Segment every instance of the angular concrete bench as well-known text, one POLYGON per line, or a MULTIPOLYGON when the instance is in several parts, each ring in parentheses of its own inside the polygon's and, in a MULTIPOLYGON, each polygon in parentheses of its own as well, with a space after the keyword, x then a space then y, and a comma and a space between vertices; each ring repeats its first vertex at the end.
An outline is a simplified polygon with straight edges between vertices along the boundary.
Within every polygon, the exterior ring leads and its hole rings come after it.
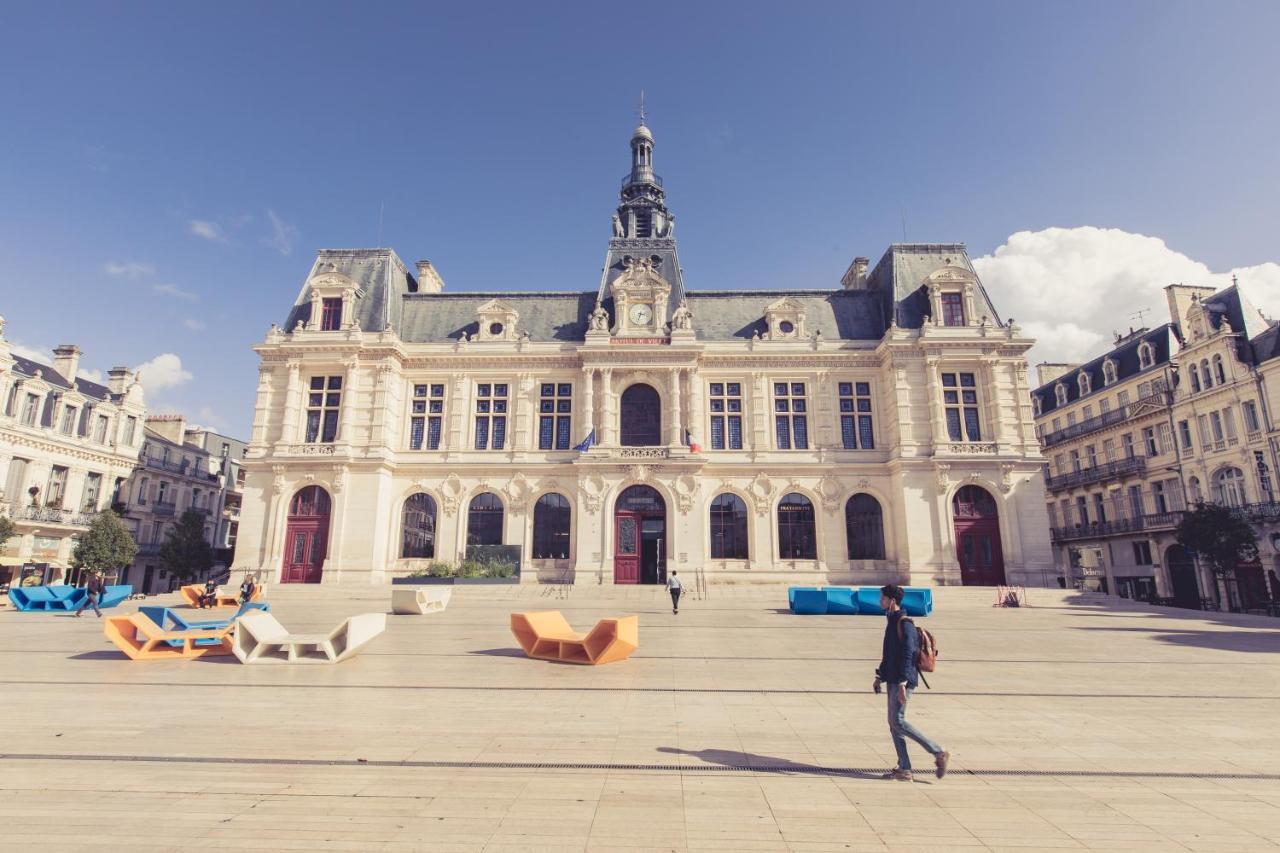
MULTIPOLYGON (((190 607, 198 608, 204 591, 204 584, 183 585, 179 591, 181 596, 190 607)), ((219 588, 216 593, 215 606, 222 607, 237 607, 240 603, 238 589, 230 592, 223 588, 219 588)), ((250 599, 253 602, 263 601, 265 595, 265 585, 258 585, 250 599)))
POLYGON ((638 617, 634 615, 600 620, 590 633, 584 634, 574 631, 558 610, 511 614, 511 629, 527 656, 538 659, 596 665, 614 662, 628 658, 638 647, 638 617))
POLYGON ((421 615, 444 610, 450 601, 452 589, 448 587, 422 588, 402 588, 392 589, 392 610, 393 614, 410 615, 421 615))
MULTIPOLYGON (((932 590, 928 588, 905 587, 901 609, 912 617, 925 617, 930 615, 933 609, 932 590)), ((880 608, 879 603, 880 592, 878 587, 863 587, 858 590, 856 596, 858 607, 858 612, 863 615, 884 615, 884 611, 880 608)))
POLYGON ((233 653, 244 664, 271 663, 315 663, 320 664, 339 663, 355 655, 372 640, 385 631, 386 613, 368 613, 350 617, 328 634, 291 634, 268 612, 256 610, 246 613, 234 623, 233 653))
POLYGON ((125 615, 108 617, 104 624, 104 632, 107 638, 132 660, 188 659, 232 653, 231 626, 209 630, 166 631, 141 612, 125 615))
POLYGON ((148 617, 151 621, 165 630, 179 631, 196 630, 213 630, 227 627, 246 613, 252 610, 270 611, 270 604, 266 602, 248 602, 239 607, 234 613, 212 619, 194 619, 191 609, 182 609, 159 606, 141 606, 139 611, 148 617))
MULTIPOLYGON (((865 587, 856 589, 845 587, 789 587, 788 592, 789 605, 792 612, 799 615, 885 615, 879 604, 880 591, 878 587, 865 587)), ((931 615, 933 607, 931 589, 907 587, 904 591, 902 609, 911 617, 922 617, 931 615)))
MULTIPOLYGON (((85 588, 66 585, 48 585, 50 586, 10 587, 9 598, 15 609, 19 611, 75 611, 88 596, 85 588)), ((132 595, 132 585, 110 585, 105 588, 99 599, 99 609, 114 607, 132 595)))

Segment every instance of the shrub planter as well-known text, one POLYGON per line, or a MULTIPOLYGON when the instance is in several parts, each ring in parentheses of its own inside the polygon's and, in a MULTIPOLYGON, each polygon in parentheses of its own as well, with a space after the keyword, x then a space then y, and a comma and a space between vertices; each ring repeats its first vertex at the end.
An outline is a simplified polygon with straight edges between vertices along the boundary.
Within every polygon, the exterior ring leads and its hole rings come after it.
POLYGON ((474 585, 497 584, 520 584, 520 579, 519 574, 511 577, 487 577, 467 578, 463 577, 451 579, 458 585, 474 585))
POLYGON ((453 577, 440 577, 423 576, 419 577, 393 577, 391 581, 392 585, 453 585, 455 580, 453 577))

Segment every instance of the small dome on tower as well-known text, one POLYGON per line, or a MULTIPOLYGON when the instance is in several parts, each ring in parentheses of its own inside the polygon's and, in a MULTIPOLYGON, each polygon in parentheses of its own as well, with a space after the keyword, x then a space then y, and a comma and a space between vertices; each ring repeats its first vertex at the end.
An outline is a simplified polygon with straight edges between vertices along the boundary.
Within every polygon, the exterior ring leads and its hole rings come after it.
POLYGON ((640 124, 633 133, 633 139, 643 138, 653 142, 653 138, 652 134, 645 124, 640 124))

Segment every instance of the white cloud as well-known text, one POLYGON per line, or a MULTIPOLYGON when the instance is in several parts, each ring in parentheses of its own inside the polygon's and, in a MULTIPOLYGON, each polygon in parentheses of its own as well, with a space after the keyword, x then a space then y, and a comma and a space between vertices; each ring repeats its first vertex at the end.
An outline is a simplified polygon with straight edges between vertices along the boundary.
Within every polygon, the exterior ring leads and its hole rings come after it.
POLYGON ((163 353, 136 367, 137 378, 146 391, 154 393, 166 389, 180 386, 193 379, 193 374, 183 368, 180 357, 172 353, 163 353))
POLYGON ((268 210, 267 214, 272 227, 272 232, 269 237, 263 238, 262 243, 266 247, 275 249, 283 255, 287 256, 291 254, 294 243, 299 235, 298 229, 291 223, 284 221, 272 210, 268 210))
POLYGON ((208 405, 201 407, 193 420, 194 422, 211 429, 215 431, 224 431, 227 425, 227 421, 208 405))
POLYGON ((29 345, 13 339, 9 340, 11 353, 45 365, 52 365, 51 347, 45 347, 29 345))
POLYGON ((192 331, 201 331, 205 329, 206 325, 204 322, 194 318, 184 318, 182 321, 182 325, 186 328, 192 331))
POLYGON ((132 261, 128 262, 108 261, 102 266, 105 273, 114 277, 119 277, 131 279, 136 279, 146 276, 152 276, 155 272, 154 267, 150 264, 132 261))
POLYGON ((183 290, 175 285, 167 283, 153 285, 151 289, 157 293, 189 301, 198 301, 199 297, 197 294, 183 290))
POLYGON ((1152 328, 1170 319, 1163 288, 1172 283, 1221 287, 1229 286, 1234 273, 1247 297, 1270 317, 1280 317, 1280 264, 1268 263, 1216 273, 1204 265, 1168 247, 1161 239, 1119 230, 1087 226, 1016 232, 991 254, 972 261, 996 306, 1005 318, 1013 317, 1038 342, 1028 355, 1032 365, 1042 361, 1076 363, 1101 354, 1113 340, 1113 334, 1140 325, 1136 313, 1144 311, 1141 324, 1152 328))
POLYGON ((76 372, 77 376, 98 384, 103 384, 104 380, 102 372, 96 369, 91 369, 79 368, 76 372))
POLYGON ((204 220, 190 220, 188 227, 189 233, 207 240, 214 242, 223 242, 225 238, 221 227, 216 223, 204 220))

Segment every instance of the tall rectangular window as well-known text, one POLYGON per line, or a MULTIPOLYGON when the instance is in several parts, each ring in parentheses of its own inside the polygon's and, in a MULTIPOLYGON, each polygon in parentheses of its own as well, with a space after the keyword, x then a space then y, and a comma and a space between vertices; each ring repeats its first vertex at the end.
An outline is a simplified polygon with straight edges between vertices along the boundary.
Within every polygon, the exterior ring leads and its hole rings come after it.
POLYGON ((133 446, 135 440, 135 436, 137 425, 137 418, 134 416, 128 416, 126 419, 125 434, 123 443, 127 446, 133 446))
POLYGON ((339 330, 341 325, 342 303, 342 298, 323 298, 322 303, 321 331, 330 331, 339 330))
POLYGON ((1190 428, 1190 424, 1188 420, 1182 420, 1178 422, 1179 435, 1181 440, 1181 445, 1184 450, 1191 450, 1193 447, 1192 433, 1190 428))
POLYGON ((103 415, 97 415, 93 442, 100 444, 105 444, 109 420, 107 416, 103 415))
POLYGON ((101 473, 91 472, 86 477, 84 493, 81 508, 81 512, 93 512, 97 510, 98 501, 101 489, 102 477, 101 473))
POLYGON ((962 294, 956 293, 942 293, 940 299, 944 326, 965 326, 965 320, 962 294))
POLYGON ((539 450, 565 450, 570 449, 572 401, 572 383, 540 383, 539 421, 539 450))
POLYGON ((1140 486, 1134 485, 1129 487, 1128 491, 1131 513, 1133 518, 1140 518, 1145 514, 1144 509, 1142 492, 1140 486))
POLYGON ((743 448, 742 416, 742 399, 741 382, 709 383, 708 392, 710 414, 710 431, 711 449, 718 450, 743 448))
POLYGON ((1122 409, 1129 404, 1129 396, 1128 391, 1122 391, 1119 392, 1117 397, 1118 401, 1118 406, 1122 409))
POLYGON ((305 439, 306 443, 332 443, 337 439, 338 421, 342 392, 342 376, 314 376, 310 380, 307 404, 307 415, 305 439))
POLYGON ((1234 420, 1234 414, 1232 408, 1228 407, 1222 410, 1222 414, 1227 438, 1230 444, 1234 445, 1237 441, 1237 435, 1234 420))
POLYGON ((67 467, 54 465, 52 469, 46 492, 46 506, 61 508, 69 470, 67 467))
POLYGON ((1212 436, 1215 442, 1222 442, 1224 438, 1221 415, 1216 411, 1210 413, 1209 417, 1212 430, 1212 436))
POLYGON ((872 416, 872 405, 870 383, 864 382, 839 382, 838 386, 842 444, 845 449, 874 449, 874 434, 872 416))
POLYGON ((1151 427, 1147 427, 1142 430, 1143 439, 1146 450, 1146 455, 1150 457, 1158 456, 1160 453, 1160 449, 1155 428, 1151 427))
POLYGON ((1099 401, 1099 406, 1100 414, 1105 415, 1110 411, 1111 405, 1109 399, 1104 398, 1099 401))
POLYGON ((77 408, 70 406, 64 406, 59 427, 59 431, 66 435, 71 435, 74 429, 77 408))
POLYGON ((444 384, 422 384, 413 384, 412 391, 409 444, 410 449, 419 450, 425 448, 431 450, 439 449, 444 398, 444 384))
POLYGON ((1158 426, 1159 445, 1162 452, 1167 454, 1174 452, 1174 443, 1172 433, 1168 423, 1161 422, 1158 426))
POLYGON ((34 426, 36 422, 37 409, 39 401, 38 395, 31 393, 27 393, 25 399, 22 412, 21 420, 24 425, 30 426, 34 426))
POLYGON ((808 449, 807 430, 807 407, 805 382, 774 382, 775 431, 778 449, 808 449))
POLYGON ((476 390, 475 437, 474 448, 480 450, 488 449, 499 450, 504 449, 507 420, 509 386, 505 383, 477 383, 476 390))
MULTIPOLYGON (((950 440, 975 442, 981 440, 981 429, 975 375, 971 373, 942 373, 942 379, 945 415, 950 440)), ((1073 420, 1069 416, 1069 423, 1073 420)))
POLYGON ((1260 426, 1256 403, 1253 401, 1245 401, 1242 405, 1242 410, 1246 431, 1250 433, 1259 432, 1260 426))
POLYGON ((1114 438, 1106 438, 1103 442, 1104 455, 1107 462, 1111 462, 1115 461, 1115 442, 1114 438))

